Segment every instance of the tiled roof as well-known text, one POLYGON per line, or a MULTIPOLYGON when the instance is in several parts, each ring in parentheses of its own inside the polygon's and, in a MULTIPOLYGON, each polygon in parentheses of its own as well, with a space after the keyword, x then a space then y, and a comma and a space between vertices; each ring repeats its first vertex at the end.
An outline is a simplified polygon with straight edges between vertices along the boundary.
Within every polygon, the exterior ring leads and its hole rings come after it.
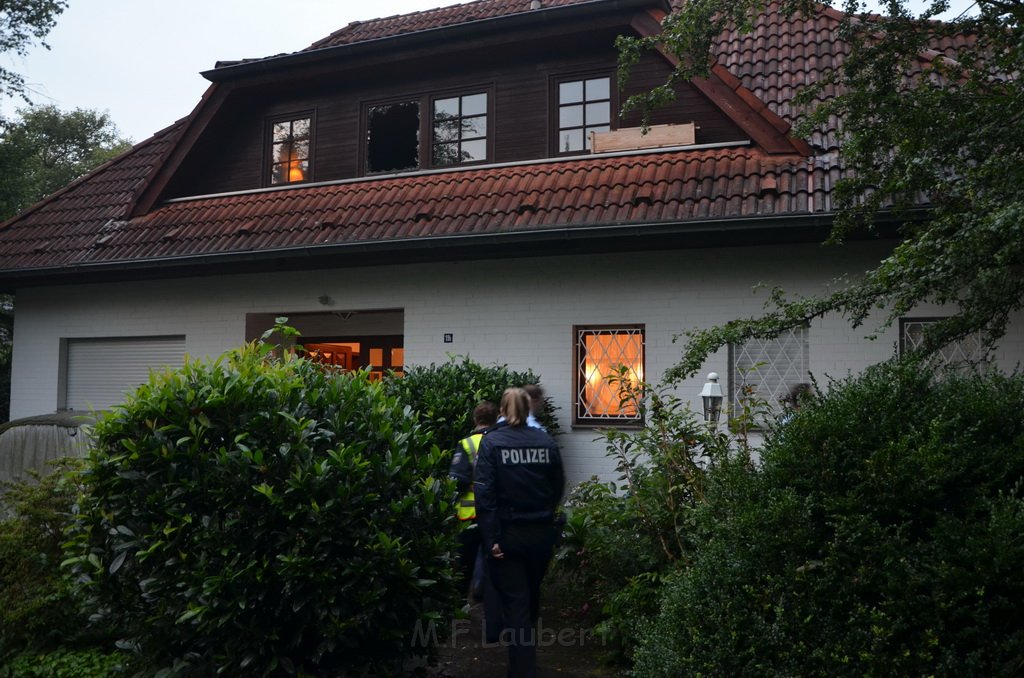
POLYGON ((109 222, 126 218, 139 192, 144 188, 154 169, 176 143, 185 121, 179 121, 60 190, 8 222, 0 231, 0 268, 19 265, 7 259, 13 250, 10 243, 19 241, 18 233, 31 234, 32 246, 41 252, 48 250, 51 242, 64 242, 67 247, 67 236, 77 234, 94 234, 109 222))
MULTIPOLYGON (((683 230, 693 221, 822 213, 831 210, 828 191, 837 178, 835 120, 810 141, 818 156, 813 159, 775 149, 771 154, 754 147, 605 156, 372 179, 190 199, 159 205, 143 216, 130 216, 142 191, 154 192, 154 176, 188 126, 188 119, 160 133, 0 228, 0 278, 19 271, 168 258, 420 239, 574 229, 605 225, 676 223, 683 230)), ((840 15, 825 7, 810 17, 783 18, 774 4, 759 18, 752 35, 724 34, 715 46, 717 78, 755 111, 766 110, 766 120, 780 131, 798 118, 791 101, 797 87, 814 81, 845 58, 847 49, 835 38, 840 15)), ((313 45, 313 49, 528 11, 530 0, 479 0, 470 3, 350 25, 313 45)), ((543 7, 584 3, 592 0, 544 0, 543 7)))
MULTIPOLYGON (((477 0, 473 2, 457 4, 405 14, 354 22, 311 45, 306 51, 384 38, 480 20, 494 18, 531 11, 531 0, 477 0)), ((546 8, 577 4, 593 0, 543 0, 541 7, 546 8)))
POLYGON ((152 258, 180 257, 390 241, 619 225, 785 215, 827 208, 824 175, 801 156, 769 156, 753 148, 742 148, 591 158, 377 179, 175 201, 139 218, 125 219, 113 205, 101 205, 83 214, 84 204, 48 203, 0 232, 0 269, 87 265, 152 258))
MULTIPOLYGON (((789 18, 782 13, 777 2, 773 3, 758 17, 751 32, 726 31, 712 48, 717 63, 739 80, 740 84, 774 113, 791 125, 795 124, 806 109, 794 107, 793 99, 798 89, 823 79, 826 73, 842 64, 849 52, 849 46, 836 37, 841 16, 827 8, 808 17, 798 13, 789 18)), ((809 141, 814 149, 833 150, 838 147, 836 120, 826 128, 815 131, 809 141)), ((818 101, 835 96, 835 88, 825 88, 818 101)))

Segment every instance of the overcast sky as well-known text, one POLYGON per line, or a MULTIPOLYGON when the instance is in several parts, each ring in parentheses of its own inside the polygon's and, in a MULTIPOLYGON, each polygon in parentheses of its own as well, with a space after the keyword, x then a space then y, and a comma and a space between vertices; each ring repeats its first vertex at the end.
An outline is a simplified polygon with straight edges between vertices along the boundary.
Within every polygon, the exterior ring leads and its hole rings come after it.
MULTIPOLYGON (((0 56, 4 65, 24 75, 31 89, 30 98, 37 104, 52 103, 65 110, 84 108, 108 112, 122 134, 138 142, 190 113, 209 83, 198 72, 212 68, 216 61, 260 57, 300 50, 351 22, 456 4, 453 0, 275 0, 71 0, 47 39, 51 50, 35 49, 27 58, 0 56)), ((11 116, 19 101, 0 102, 0 112, 11 116)), ((954 5, 967 6, 972 0, 953 0, 954 5)))
MULTIPOLYGON (((456 4, 449 0, 374 0, 368 3, 349 0, 214 0, 71 0, 46 40, 51 50, 36 49, 26 58, 3 56, 3 64, 24 75, 32 90, 30 97, 37 104, 52 103, 63 109, 85 108, 108 112, 122 134, 138 142, 191 112, 209 83, 198 73, 212 68, 216 61, 267 56, 300 50, 351 22, 456 4)), ((4 115, 11 115, 22 102, 10 101, 0 104, 4 115)))

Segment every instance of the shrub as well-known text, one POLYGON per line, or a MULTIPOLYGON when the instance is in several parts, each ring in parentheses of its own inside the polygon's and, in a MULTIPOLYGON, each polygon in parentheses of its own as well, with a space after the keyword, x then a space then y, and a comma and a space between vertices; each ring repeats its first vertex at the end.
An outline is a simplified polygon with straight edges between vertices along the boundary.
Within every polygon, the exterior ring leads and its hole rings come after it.
POLYGON ((415 631, 458 607, 450 561, 456 530, 452 483, 429 475, 441 457, 407 409, 363 373, 336 374, 303 359, 273 359, 262 346, 250 345, 210 363, 191 362, 179 371, 156 375, 95 426, 95 450, 84 475, 89 491, 74 530, 77 555, 71 565, 91 587, 98 612, 121 618, 130 630, 125 644, 136 652, 145 672, 160 670, 165 675, 326 675, 397 672, 405 660, 428 649, 411 646, 415 631))
POLYGON ((58 649, 47 653, 25 652, 15 657, 2 668, 4 672, 0 674, 5 678, 107 678, 122 673, 124 655, 116 652, 104 652, 98 649, 78 650, 58 649))
POLYGON ((113 648, 113 639, 103 630, 90 625, 73 584, 60 568, 64 532, 80 490, 74 473, 81 463, 76 460, 65 460, 56 464, 55 472, 42 476, 36 472, 34 480, 12 483, 4 488, 4 502, 9 513, 0 523, 0 666, 8 664, 18 653, 46 653, 60 647, 74 648, 107 641, 108 647, 113 648))
MULTIPOLYGON (((481 365, 464 356, 459 362, 452 358, 448 363, 409 367, 402 378, 391 378, 386 381, 387 391, 411 407, 418 415, 420 424, 433 434, 433 440, 441 450, 451 451, 460 440, 473 430, 472 410, 481 400, 489 400, 498 405, 505 388, 540 382, 540 378, 531 371, 517 372, 504 365, 481 365)), ((545 398, 545 409, 539 420, 553 436, 559 431, 557 421, 553 415, 554 407, 545 398)))
POLYGON ((639 635, 638 621, 657 612, 658 594, 663 577, 691 556, 692 544, 691 510, 702 499, 706 468, 713 464, 729 463, 727 438, 698 421, 687 405, 666 389, 657 389, 615 377, 621 397, 637 408, 647 425, 639 430, 602 430, 609 456, 617 460, 618 482, 603 482, 595 479, 579 484, 568 497, 565 542, 556 557, 556 564, 572 583, 585 608, 597 611, 597 631, 616 660, 630 657, 639 635))
POLYGON ((1024 378, 992 375, 935 379, 918 365, 884 365, 835 386, 819 402, 806 404, 765 447, 760 470, 725 465, 709 472, 705 499, 693 512, 697 541, 691 562, 677 569, 664 588, 659 617, 646 627, 636 660, 635 676, 713 675, 896 676, 1011 675, 1024 667, 1024 540, 1024 417, 1024 378))

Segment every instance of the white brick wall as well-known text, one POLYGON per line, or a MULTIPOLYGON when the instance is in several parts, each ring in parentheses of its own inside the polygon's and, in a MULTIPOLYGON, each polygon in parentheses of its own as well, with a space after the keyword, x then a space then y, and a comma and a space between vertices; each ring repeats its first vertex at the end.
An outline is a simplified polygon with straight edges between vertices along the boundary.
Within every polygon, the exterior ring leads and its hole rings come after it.
MULTIPOLYGON (((575 324, 638 323, 646 324, 647 378, 655 382, 679 357, 683 343, 672 343, 673 334, 760 312, 771 286, 780 285, 791 292, 814 293, 839 273, 864 270, 883 252, 879 245, 848 244, 840 248, 824 248, 819 245, 674 251, 653 253, 479 261, 395 267, 362 268, 18 290, 16 298, 12 418, 53 411, 58 403, 59 338, 185 334, 187 351, 192 357, 214 356, 246 340, 246 314, 292 314, 306 312, 403 309, 406 364, 445 362, 447 354, 466 355, 482 363, 505 362, 515 369, 534 369, 560 412, 567 471, 573 482, 596 473, 610 476, 614 468, 591 429, 571 430, 572 328, 575 324), (334 301, 328 310, 317 300, 324 294, 334 301), (454 343, 442 343, 443 333, 453 333, 454 343), (751 288, 760 282, 765 287, 756 293, 751 288)), ((841 377, 890 356, 898 339, 895 327, 873 342, 864 338, 875 326, 852 331, 841 317, 815 321, 810 332, 810 368, 817 378, 841 377)), ((700 374, 681 385, 680 394, 695 399, 708 370, 727 374, 727 351, 716 353, 700 374)), ((1004 343, 1000 361, 1009 368, 1024 356, 1020 325, 1004 343)))

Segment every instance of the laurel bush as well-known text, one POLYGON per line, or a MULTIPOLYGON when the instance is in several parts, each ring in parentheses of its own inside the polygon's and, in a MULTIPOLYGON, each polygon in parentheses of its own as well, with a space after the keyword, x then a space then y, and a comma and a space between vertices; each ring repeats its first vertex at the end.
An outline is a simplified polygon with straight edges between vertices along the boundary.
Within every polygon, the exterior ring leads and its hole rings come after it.
MULTIPOLYGON (((453 450, 458 441, 474 430, 472 411, 480 401, 488 400, 498 405, 505 388, 540 383, 540 379, 532 370, 516 371, 505 365, 482 365, 467 357, 453 358, 444 363, 409 367, 401 378, 391 378, 385 383, 388 392, 410 406, 417 415, 421 426, 432 434, 434 442, 443 450, 453 450)), ((539 420, 553 436, 558 434, 558 422, 554 415, 554 407, 546 400, 539 420)))
POLYGON ((363 373, 339 374, 293 356, 277 358, 255 343, 212 361, 187 363, 182 369, 157 375, 95 425, 95 447, 84 476, 87 489, 74 530, 75 555, 68 564, 88 587, 97 613, 117 618, 129 629, 122 645, 133 651, 145 675, 300 675, 325 676, 396 673, 414 655, 430 651, 410 642, 421 625, 442 622, 458 605, 450 559, 455 546, 454 487, 443 475, 435 475, 441 456, 408 408, 363 373))

